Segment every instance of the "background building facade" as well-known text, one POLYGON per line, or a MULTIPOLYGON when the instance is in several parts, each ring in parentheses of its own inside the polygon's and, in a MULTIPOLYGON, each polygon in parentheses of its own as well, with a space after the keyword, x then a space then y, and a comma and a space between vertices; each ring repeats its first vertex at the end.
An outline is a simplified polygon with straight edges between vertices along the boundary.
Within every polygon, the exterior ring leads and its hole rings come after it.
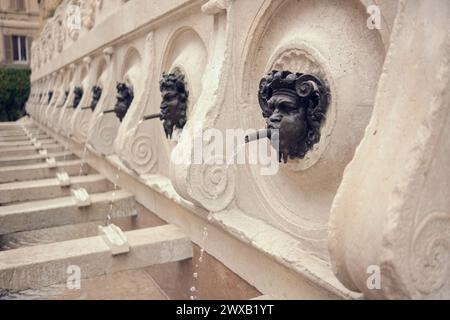
POLYGON ((53 15, 55 9, 61 0, 0 0, 0 67, 29 68, 31 42, 38 36, 45 21, 53 15))
POLYGON ((0 5, 0 66, 5 67, 29 67, 29 63, 30 59, 29 54, 32 40, 38 35, 41 23, 39 12, 39 5, 37 0, 1 0, 0 5))

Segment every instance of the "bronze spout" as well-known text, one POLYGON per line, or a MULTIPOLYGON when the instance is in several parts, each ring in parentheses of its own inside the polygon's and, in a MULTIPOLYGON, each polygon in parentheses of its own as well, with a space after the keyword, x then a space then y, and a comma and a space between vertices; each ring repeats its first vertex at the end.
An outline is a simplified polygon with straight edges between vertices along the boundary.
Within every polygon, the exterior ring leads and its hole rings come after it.
POLYGON ((157 114, 151 114, 143 117, 144 122, 146 120, 157 119, 155 118, 161 119, 161 114, 159 113, 155 113, 157 114))
POLYGON ((115 111, 114 107, 113 109, 109 109, 102 112, 104 114, 116 112, 115 111))

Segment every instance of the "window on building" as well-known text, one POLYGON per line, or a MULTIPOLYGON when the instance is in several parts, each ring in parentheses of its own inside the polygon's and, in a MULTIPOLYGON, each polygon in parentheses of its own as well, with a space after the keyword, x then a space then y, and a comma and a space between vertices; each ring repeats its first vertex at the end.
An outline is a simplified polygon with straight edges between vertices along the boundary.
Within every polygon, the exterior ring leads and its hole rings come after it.
POLYGON ((10 0, 10 4, 9 6, 10 10, 17 11, 24 11, 26 10, 25 5, 25 0, 10 0))
POLYGON ((28 62, 28 40, 26 36, 19 36, 13 35, 11 36, 5 36, 4 40, 5 48, 5 57, 7 61, 20 62, 28 62))

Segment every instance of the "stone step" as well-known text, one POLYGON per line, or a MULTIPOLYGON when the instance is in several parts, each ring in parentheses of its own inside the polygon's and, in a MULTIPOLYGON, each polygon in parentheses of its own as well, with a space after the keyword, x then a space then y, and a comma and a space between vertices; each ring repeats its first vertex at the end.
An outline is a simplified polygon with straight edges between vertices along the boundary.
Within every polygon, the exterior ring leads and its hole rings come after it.
MULTIPOLYGON (((32 146, 33 144, 30 139, 29 141, 8 142, 0 142, 0 150, 1 152, 3 148, 7 148, 23 146, 32 146)), ((43 140, 38 140, 42 145, 53 144, 56 142, 52 139, 45 139, 43 140)))
POLYGON ((22 136, 26 136, 25 132, 21 131, 0 131, 0 137, 9 137, 22 136))
POLYGON ((113 218, 132 216, 136 215, 135 200, 132 194, 123 190, 116 190, 107 192, 89 195, 91 204, 85 207, 79 207, 77 202, 73 196, 46 200, 42 200, 2 206, 0 210, 0 235, 23 231, 33 230, 92 221, 104 221, 109 214, 113 218))
POLYGON ((30 119, 24 119, 28 122, 26 124, 19 122, 22 120, 20 120, 17 122, 1 122, 0 125, 0 130, 12 128, 10 129, 20 129, 23 127, 25 127, 29 129, 32 128, 36 128, 38 127, 34 124, 29 122, 33 121, 30 119))
POLYGON ((34 164, 38 163, 45 162, 47 158, 53 157, 57 160, 74 160, 78 157, 69 151, 62 151, 64 152, 49 153, 46 155, 37 153, 37 154, 25 156, 15 157, 0 157, 0 167, 8 166, 34 164))
POLYGON ((0 131, 0 139, 9 138, 27 138, 27 134, 23 131, 16 131, 18 132, 11 131, 7 132, 3 131, 0 131))
POLYGON ((16 124, 12 124, 8 122, 3 122, 1 123, 0 124, 0 132, 7 131, 21 131, 22 129, 22 127, 21 126, 16 124))
MULTIPOLYGON (((1 156, 4 157, 14 157, 31 155, 39 153, 38 152, 38 148, 34 146, 20 146, 18 147, 12 147, 1 149, 1 156)), ((52 144, 45 145, 45 148, 49 153, 54 152, 59 152, 64 150, 64 147, 56 143, 52 144)))
POLYGON ((55 178, 39 180, 16 182, 0 184, 0 205, 9 204, 16 202, 32 201, 55 198, 66 197, 71 195, 70 188, 85 188, 90 194, 94 193, 105 192, 113 188, 113 184, 100 174, 91 174, 93 175, 71 177, 71 183, 70 187, 61 187, 59 180, 55 178))
MULTIPOLYGON (((2 128, 0 124, 0 134, 17 134, 23 134, 25 132, 21 127, 17 128, 2 128)), ((28 131, 39 130, 35 128, 31 129, 29 127, 28 131)))
POLYGON ((7 142, 1 142, 0 140, 0 148, 6 148, 18 146, 28 146, 32 145, 32 142, 29 140, 25 141, 7 142))
MULTIPOLYGON (((0 128, 0 136, 7 136, 20 135, 24 135, 26 132, 22 129, 21 128, 17 129, 13 129, 9 128, 11 129, 7 129, 1 130, 0 128)), ((29 132, 34 134, 35 133, 43 132, 42 130, 36 129, 28 129, 29 132)))
POLYGON ((0 142, 10 142, 21 141, 25 141, 29 140, 29 137, 23 134, 21 135, 7 135, 9 136, 0 135, 0 142))
MULTIPOLYGON (((27 141, 31 139, 26 135, 18 135, 14 136, 0 136, 0 142, 14 142, 27 141)), ((33 135, 33 137, 39 140, 46 140, 52 138, 47 135, 42 134, 40 135, 33 135)))
POLYGON ((51 178, 55 177, 56 172, 67 172, 71 176, 76 175, 80 175, 80 170, 82 175, 96 172, 86 164, 82 165, 82 160, 70 160, 68 161, 56 161, 56 168, 50 168, 47 163, 32 164, 30 165, 16 166, 0 167, 0 183, 26 181, 51 178))
POLYGON ((192 257, 193 253, 191 241, 175 225, 165 225, 159 227, 149 228, 126 232, 125 233, 131 249, 129 253, 113 256, 109 247, 100 236, 29 247, 0 252, 0 288, 8 290, 16 290, 35 289, 60 283, 70 283, 68 277, 78 271, 82 279, 90 278, 105 274, 110 274, 124 270, 135 269, 153 265, 184 260, 192 257))

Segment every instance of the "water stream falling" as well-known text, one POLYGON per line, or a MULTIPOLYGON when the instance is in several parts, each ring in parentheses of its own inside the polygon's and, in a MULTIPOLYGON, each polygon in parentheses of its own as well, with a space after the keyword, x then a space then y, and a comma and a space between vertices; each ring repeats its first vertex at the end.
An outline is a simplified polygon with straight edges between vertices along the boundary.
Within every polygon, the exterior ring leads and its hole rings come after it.
POLYGON ((64 151, 63 161, 66 161, 66 153, 69 149, 69 139, 68 138, 66 139, 65 140, 64 148, 63 153, 64 151))
MULTIPOLYGON (((81 163, 80 167, 79 176, 82 176, 83 175, 83 171, 86 159, 87 150, 88 142, 86 137, 84 144, 83 152, 82 154, 81 163)), ((102 115, 103 117, 103 112, 101 112, 96 116, 95 120, 97 121, 102 115)), ((65 148, 68 150, 68 141, 69 139, 66 140, 67 143, 65 148)), ((65 154, 64 157, 65 159, 65 154)))
POLYGON ((114 205, 118 183, 120 176, 121 168, 119 165, 117 168, 115 179, 113 182, 113 193, 112 193, 110 205, 109 212, 106 217, 105 222, 105 226, 108 226, 110 223, 112 218, 114 205))
POLYGON ((87 149, 87 140, 84 145, 84 147, 81 160, 79 173, 79 177, 83 175, 84 171, 84 167, 86 159, 87 149))
MULTIPOLYGON (((200 248, 200 255, 194 266, 192 285, 190 288, 190 300, 196 300, 198 297, 198 287, 199 271, 201 264, 204 260, 204 256, 206 243, 208 236, 208 229, 205 225, 203 229, 201 243, 199 244, 200 248)), ((245 148, 247 144, 243 143, 238 145, 233 153, 230 158, 226 160, 225 167, 226 172, 230 166, 233 165, 234 160, 241 152, 246 150, 245 148)), ((208 222, 211 223, 213 219, 213 212, 209 211, 207 218, 208 222)))
MULTIPOLYGON (((199 270, 202 263, 204 259, 204 253, 205 251, 204 246, 206 245, 206 241, 208 237, 208 230, 207 226, 204 226, 202 234, 201 244, 199 244, 200 248, 200 255, 198 259, 195 263, 193 273, 192 275, 193 279, 189 294, 190 294, 190 300, 194 300, 198 298, 198 288, 199 270)), ((208 215, 208 221, 212 221, 212 213, 211 211, 208 215)))
MULTIPOLYGON (((195 301, 198 297, 198 289, 199 269, 204 258, 205 247, 208 236, 208 229, 206 225, 203 229, 203 232, 201 242, 199 245, 201 249, 200 250, 200 255, 194 266, 194 270, 192 276, 193 278, 192 285, 190 288, 190 299, 195 301)), ((244 142, 238 145, 235 150, 225 163, 225 172, 227 172, 230 166, 234 164, 234 160, 239 156, 241 152, 245 151, 248 144, 244 142)), ((208 222, 211 223, 213 219, 213 213, 214 212, 210 211, 207 217, 208 222)), ((217 198, 217 195, 214 195, 214 198, 217 198)))

